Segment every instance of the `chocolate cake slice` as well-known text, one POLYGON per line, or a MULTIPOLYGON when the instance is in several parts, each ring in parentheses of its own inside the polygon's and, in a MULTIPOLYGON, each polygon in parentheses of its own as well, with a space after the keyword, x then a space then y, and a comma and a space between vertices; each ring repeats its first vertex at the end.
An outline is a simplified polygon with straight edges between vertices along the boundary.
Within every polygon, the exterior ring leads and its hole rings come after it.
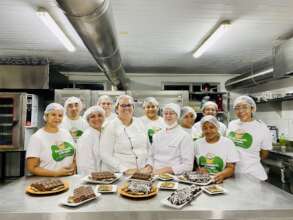
POLYGON ((151 175, 149 174, 141 173, 138 172, 134 173, 131 177, 131 179, 135 179, 149 181, 151 180, 151 175))
POLYGON ((92 172, 91 174, 91 178, 96 181, 105 180, 114 179, 117 177, 114 174, 114 173, 106 171, 102 172, 92 172))
POLYGON ((93 187, 87 186, 81 186, 75 189, 74 188, 73 196, 71 196, 68 198, 68 202, 73 203, 79 203, 85 200, 96 197, 96 196, 92 188, 93 187))
POLYGON ((64 183, 61 180, 57 179, 45 179, 43 180, 42 180, 32 183, 31 186, 35 191, 43 192, 56 190, 65 187, 64 183))

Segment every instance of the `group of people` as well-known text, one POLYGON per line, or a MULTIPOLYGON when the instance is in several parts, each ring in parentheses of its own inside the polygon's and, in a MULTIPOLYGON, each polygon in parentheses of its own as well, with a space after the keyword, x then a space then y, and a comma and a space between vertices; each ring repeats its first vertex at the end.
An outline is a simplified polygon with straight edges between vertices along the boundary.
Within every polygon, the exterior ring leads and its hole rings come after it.
POLYGON ((57 103, 52 103, 47 106, 44 113, 45 125, 32 135, 27 150, 26 158, 28 171, 34 175, 43 176, 66 176, 75 174, 86 175, 94 171, 102 171, 123 172, 126 176, 138 172, 155 174, 168 173, 175 175, 194 170, 203 173, 214 173, 215 181, 219 183, 226 178, 233 176, 235 171, 249 174, 263 181, 267 178, 265 171, 260 161, 268 156, 268 152, 272 147, 272 138, 266 125, 254 117, 256 106, 255 102, 249 96, 239 96, 234 102, 233 108, 237 119, 230 122, 228 128, 216 118, 218 107, 215 103, 210 101, 205 103, 202 108, 203 118, 194 125, 197 115, 193 108, 186 106, 180 108, 179 104, 169 103, 163 107, 162 117, 158 115, 159 103, 154 97, 148 97, 143 101, 144 117, 134 117, 135 106, 133 98, 128 95, 122 95, 118 97, 113 107, 113 101, 108 95, 102 95, 96 105, 90 107, 80 116, 83 107, 80 99, 76 97, 70 97, 65 102, 64 107, 57 103))

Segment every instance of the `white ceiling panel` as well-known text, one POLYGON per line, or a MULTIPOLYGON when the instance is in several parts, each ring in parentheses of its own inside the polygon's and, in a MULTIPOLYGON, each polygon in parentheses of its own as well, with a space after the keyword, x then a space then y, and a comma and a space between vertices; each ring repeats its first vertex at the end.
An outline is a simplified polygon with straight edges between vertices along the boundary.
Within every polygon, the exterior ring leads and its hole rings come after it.
MULTIPOLYGON (((173 72, 196 73, 231 73, 264 58, 272 56, 272 48, 281 36, 287 35, 293 31, 293 0, 287 0, 167 0, 111 0, 123 63, 127 72, 173 72), (231 20, 231 27, 217 43, 198 59, 192 58, 192 52, 202 40, 215 26, 220 20, 231 20)), ((95 62, 62 12, 57 6, 55 0, 0 0, 0 56, 31 56, 48 57, 52 64, 73 70, 87 68, 96 69, 95 62), (77 51, 73 53, 68 52, 41 22, 35 13, 38 7, 44 7, 50 12, 65 32, 77 47, 77 51)))

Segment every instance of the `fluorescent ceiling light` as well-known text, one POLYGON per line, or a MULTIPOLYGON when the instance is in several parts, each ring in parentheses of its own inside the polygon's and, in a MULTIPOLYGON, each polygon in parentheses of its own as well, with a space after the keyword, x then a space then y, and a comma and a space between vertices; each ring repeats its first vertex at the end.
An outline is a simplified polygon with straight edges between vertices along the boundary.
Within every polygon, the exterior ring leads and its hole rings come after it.
POLYGON ((230 25, 230 22, 228 21, 224 21, 216 28, 214 32, 209 35, 205 40, 196 50, 193 54, 194 59, 199 57, 213 45, 224 33, 230 25))
POLYGON ((36 12, 39 17, 42 21, 51 31, 59 40, 64 46, 68 51, 73 52, 77 49, 75 47, 73 44, 69 39, 64 33, 54 20, 46 10, 40 9, 40 10, 36 12))

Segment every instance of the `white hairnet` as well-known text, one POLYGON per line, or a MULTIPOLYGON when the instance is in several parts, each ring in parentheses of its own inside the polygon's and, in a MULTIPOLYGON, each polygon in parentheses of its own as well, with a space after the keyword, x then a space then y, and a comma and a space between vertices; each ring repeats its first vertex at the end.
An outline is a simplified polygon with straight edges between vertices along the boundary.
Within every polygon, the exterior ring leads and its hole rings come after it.
POLYGON ((103 108, 99 106, 92 106, 88 108, 85 112, 83 116, 83 117, 87 122, 89 118, 89 116, 93 113, 100 113, 104 115, 105 118, 105 112, 103 108))
POLYGON ((255 109, 256 111, 256 104, 254 100, 250 97, 245 95, 241 96, 240 96, 235 99, 233 104, 233 108, 235 108, 238 104, 243 102, 249 105, 255 109))
POLYGON ((72 97, 67 98, 64 104, 64 107, 66 111, 69 104, 79 103, 78 104, 81 111, 83 107, 82 104, 81 100, 77 97, 72 96, 72 97))
POLYGON ((204 123, 208 122, 214 124, 217 128, 219 131, 220 125, 217 119, 217 118, 211 115, 206 115, 208 116, 204 116, 201 120, 200 123, 202 128, 204 124, 204 123))
POLYGON ((215 102, 211 101, 208 101, 204 103, 202 107, 202 113, 206 107, 211 106, 214 108, 215 108, 216 112, 218 110, 218 106, 215 102))
POLYGON ((170 109, 176 113, 178 118, 180 118, 180 106, 178 104, 172 103, 168 103, 170 104, 166 104, 163 109, 163 113, 164 111, 165 113, 166 109, 170 109))
POLYGON ((113 102, 113 101, 111 97, 107 95, 103 95, 99 97, 97 103, 98 104, 100 104, 102 101, 107 100, 111 102, 112 104, 113 102))
POLYGON ((125 95, 120 95, 117 99, 115 105, 115 110, 117 108, 121 99, 128 99, 131 105, 132 104, 133 105, 134 104, 134 100, 133 97, 132 97, 128 95, 123 94, 125 95))
POLYGON ((157 100, 153 97, 147 97, 146 99, 145 97, 143 104, 143 108, 150 103, 156 106, 159 106, 159 104, 157 100))
POLYGON ((194 110, 194 109, 189 106, 184 106, 181 110, 181 121, 185 115, 189 113, 192 113, 193 114, 195 119, 196 119, 197 115, 197 114, 194 110))
POLYGON ((44 114, 43 118, 45 122, 46 120, 46 115, 52 111, 57 110, 63 111, 62 112, 63 115, 64 113, 64 108, 61 104, 57 103, 50 103, 50 104, 46 106, 44 113, 44 114))

